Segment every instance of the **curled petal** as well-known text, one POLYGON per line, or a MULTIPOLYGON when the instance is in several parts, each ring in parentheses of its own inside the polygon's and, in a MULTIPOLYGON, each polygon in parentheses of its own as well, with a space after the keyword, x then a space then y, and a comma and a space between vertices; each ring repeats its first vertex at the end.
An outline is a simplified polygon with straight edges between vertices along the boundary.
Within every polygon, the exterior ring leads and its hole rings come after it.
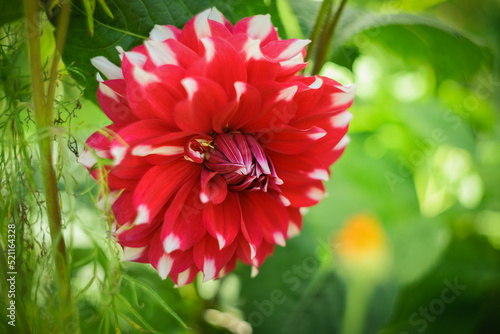
POLYGON ((207 168, 203 168, 201 175, 201 186, 200 199, 202 203, 206 203, 211 202, 214 204, 218 204, 222 203, 225 199, 227 194, 227 185, 225 180, 216 172, 210 172, 207 168))

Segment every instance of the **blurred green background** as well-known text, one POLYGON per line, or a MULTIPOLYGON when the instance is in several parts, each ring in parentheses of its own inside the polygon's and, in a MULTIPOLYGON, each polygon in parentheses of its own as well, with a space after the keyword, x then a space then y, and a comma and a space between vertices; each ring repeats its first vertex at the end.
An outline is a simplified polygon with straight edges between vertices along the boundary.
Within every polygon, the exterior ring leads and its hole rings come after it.
MULTIPOLYGON (((182 26, 191 15, 214 5, 233 22, 246 16, 270 12, 282 38, 308 38, 321 2, 308 0, 216 1, 145 1, 141 10, 135 1, 106 1, 115 19, 110 18, 98 1, 94 15, 93 38, 90 34, 84 3, 77 1, 73 13, 57 97, 60 123, 58 171, 67 241, 71 255, 72 287, 77 298, 83 333, 113 332, 206 333, 309 333, 346 333, 346 320, 358 324, 360 332, 389 334, 432 333, 500 333, 500 147, 499 116, 500 98, 499 54, 500 42, 500 3, 495 0, 349 1, 336 30, 328 60, 320 72, 343 84, 357 84, 356 99, 350 110, 354 116, 349 131, 351 141, 342 158, 332 167, 325 200, 305 213, 303 233, 275 251, 253 279, 247 266, 241 266, 222 280, 175 288, 169 279, 162 281, 151 265, 119 262, 119 250, 108 237, 106 220, 96 207, 98 187, 71 151, 82 152, 86 137, 110 122, 94 103, 96 86, 90 57, 115 54, 114 45, 129 49, 141 39, 108 27, 126 27, 140 35, 147 35, 152 23, 145 23, 143 11, 162 22, 182 26), (368 214, 370 223, 380 227, 385 238, 367 234, 368 242, 375 240, 375 248, 366 250, 362 262, 346 261, 339 232, 357 214, 368 214), (192 330, 185 329, 169 312, 172 308, 192 330)), ((2 199, 24 199, 28 210, 18 221, 27 223, 20 246, 23 252, 17 260, 26 276, 19 289, 27 318, 44 332, 42 324, 51 320, 51 265, 47 254, 48 234, 42 214, 43 204, 39 175, 35 172, 33 185, 10 180, 12 162, 2 160, 2 199)), ((2 83, 2 149, 5 154, 12 145, 22 145, 32 152, 35 128, 25 107, 30 100, 26 51, 19 4, 3 2, 1 41, 2 83), (16 124, 19 138, 13 138, 11 124, 16 124)), ((51 23, 46 19, 41 40, 47 60, 54 46, 51 23)), ((0 321, 0 332, 11 333, 4 320, 0 321)), ((28 164, 37 170, 36 153, 28 164)))

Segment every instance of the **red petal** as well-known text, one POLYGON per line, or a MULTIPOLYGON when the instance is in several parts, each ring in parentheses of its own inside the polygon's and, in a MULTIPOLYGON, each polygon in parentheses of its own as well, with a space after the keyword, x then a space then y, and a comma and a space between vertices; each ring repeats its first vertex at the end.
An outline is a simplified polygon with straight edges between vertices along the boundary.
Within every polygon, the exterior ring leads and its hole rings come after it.
POLYGON ((199 179, 195 179, 187 181, 179 190, 168 207, 165 214, 161 232, 161 237, 165 252, 169 253, 176 250, 186 250, 192 247, 200 241, 206 233, 206 230, 203 223, 203 204, 198 200, 199 188, 199 179))
POLYGON ((236 23, 232 31, 233 35, 235 35, 239 33, 243 33, 247 35, 251 38, 261 40, 260 45, 264 46, 270 42, 278 40, 278 35, 271 21, 269 13, 266 15, 257 15, 250 17, 244 18, 236 23))
POLYGON ((312 206, 320 202, 324 196, 324 187, 321 181, 317 181, 310 185, 298 187, 288 187, 283 184, 280 188, 284 197, 289 201, 291 206, 299 208, 312 206))
POLYGON ((244 194, 240 194, 239 199, 241 210, 242 219, 241 224, 241 228, 242 234, 246 240, 249 245, 250 249, 250 258, 253 258, 255 256, 256 252, 262 241, 263 235, 263 227, 261 222, 261 218, 257 210, 252 203, 244 194))
POLYGON ((194 264, 193 257, 191 249, 184 251, 178 250, 168 254, 164 252, 162 242, 160 237, 160 233, 157 233, 152 240, 149 253, 150 260, 154 268, 158 270, 159 275, 164 279, 171 274, 176 274, 185 271, 194 264))
POLYGON ((301 214, 299 209, 297 208, 292 207, 288 207, 289 222, 287 234, 287 238, 290 238, 295 236, 300 233, 300 231, 302 228, 302 214, 301 214))
POLYGON ((231 44, 221 39, 212 37, 202 38, 202 42, 205 48, 204 56, 192 65, 188 70, 188 75, 193 76, 201 76, 214 81, 224 88, 224 89, 228 95, 233 93, 234 89, 234 82, 239 81, 246 82, 246 70, 243 61, 231 44))
POLYGON ((200 194, 200 198, 203 203, 211 202, 214 204, 218 204, 222 203, 225 199, 227 194, 227 185, 225 180, 216 172, 212 172, 206 168, 203 168, 201 175, 201 184, 202 186, 200 194))
POLYGON ((185 155, 185 146, 192 134, 181 132, 169 133, 155 137, 149 138, 142 141, 134 141, 139 144, 134 146, 130 150, 132 155, 139 157, 145 157, 144 159, 151 164, 165 164, 177 158, 185 155))
POLYGON ((228 123, 230 129, 234 131, 239 129, 253 119, 258 115, 261 109, 261 96, 258 90, 254 87, 246 83, 242 82, 236 82, 234 86, 235 86, 236 96, 235 100, 238 104, 235 112, 232 116, 228 123))
POLYGON ((294 123, 294 126, 303 127, 307 127, 313 124, 316 124, 328 132, 327 134, 312 145, 307 153, 310 156, 316 156, 321 162, 323 166, 329 166, 341 155, 345 147, 349 142, 349 137, 346 135, 352 115, 347 111, 342 111, 342 112, 331 114, 316 115, 305 120, 294 123))
POLYGON ((203 219, 205 227, 212 237, 218 240, 219 248, 222 249, 229 246, 234 240, 240 230, 241 222, 241 214, 237 198, 234 194, 228 192, 225 200, 220 204, 216 204, 208 203, 203 212, 203 219))
POLYGON ((316 126, 314 126, 306 130, 301 130, 285 125, 276 129, 273 133, 266 136, 263 143, 265 148, 281 153, 293 155, 302 153, 314 144, 319 139, 326 135, 326 131, 316 126))
POLYGON ((170 276, 173 282, 178 286, 183 286, 188 284, 192 282, 196 277, 199 272, 199 269, 194 265, 180 273, 172 274, 170 276))
POLYGON ((233 271, 236 266, 237 261, 238 257, 235 251, 235 254, 228 262, 220 271, 216 278, 217 279, 219 279, 223 277, 228 273, 232 271, 233 271))
POLYGON ((151 243, 152 235, 155 231, 157 226, 161 224, 161 220, 156 217, 153 220, 152 224, 132 225, 132 223, 137 213, 133 205, 133 192, 125 191, 118 198, 112 206, 113 213, 118 224, 116 233, 118 237, 118 241, 122 246, 133 247, 143 247, 147 246, 151 243))
POLYGON ((182 80, 182 84, 187 91, 188 99, 177 104, 175 111, 175 119, 176 123, 182 130, 205 134, 209 134, 215 129, 222 132, 221 124, 218 122, 225 117, 220 114, 224 114, 228 111, 223 107, 227 105, 227 97, 225 91, 216 83, 203 77, 190 77, 182 80))
POLYGON ((248 83, 253 84, 275 80, 281 69, 280 63, 264 56, 261 51, 259 40, 252 39, 246 35, 241 34, 237 34, 228 39, 228 43, 232 45, 235 50, 237 50, 240 56, 245 62, 248 83))
POLYGON ((122 246, 123 250, 123 255, 121 261, 130 261, 142 263, 150 263, 149 254, 149 246, 140 247, 136 247, 122 246))
POLYGON ((104 179, 107 183, 111 191, 117 190, 121 190, 124 189, 128 191, 131 191, 135 189, 137 185, 138 181, 138 179, 126 179, 120 178, 116 176, 111 172, 107 172, 107 175, 101 177, 103 181, 104 179))
POLYGON ((255 267, 260 267, 265 260, 269 255, 273 253, 275 245, 274 243, 270 243, 263 241, 260 247, 258 248, 256 256, 252 259, 252 262, 255 267))
POLYGON ((97 97, 100 107, 113 123, 130 123, 138 120, 130 108, 126 99, 126 85, 125 80, 121 79, 110 80, 100 83, 97 93, 97 97))
POLYGON ((121 161, 111 169, 110 173, 117 177, 124 179, 140 179, 147 171, 153 167, 153 165, 149 164, 144 158, 135 156, 130 154, 130 152, 127 152, 121 161))
POLYGON ((164 121, 160 120, 155 120, 151 119, 149 120, 142 120, 131 124, 121 129, 117 133, 117 139, 114 140, 114 143, 124 142, 129 145, 134 146, 143 142, 148 139, 163 136, 171 131, 168 123, 164 121))
POLYGON ((152 61, 155 66, 170 65, 180 66, 186 69, 195 61, 199 58, 199 55, 181 43, 173 39, 169 39, 163 42, 151 41, 146 41, 145 44, 152 61))
MULTIPOLYGON (((164 65, 157 68, 152 72, 146 71, 139 66, 131 65, 130 75, 125 77, 127 81, 127 98, 130 106, 136 115, 142 119, 155 118, 162 119, 173 125, 173 116, 172 112, 176 102, 184 97, 184 91, 179 83, 185 75, 185 70, 180 67, 172 65, 164 65)), ((124 65, 127 59, 125 54, 124 59, 124 65)))
POLYGON ((135 222, 135 224, 140 224, 149 222, 152 218, 156 216, 172 195, 176 193, 182 185, 200 173, 200 169, 199 165, 180 159, 166 165, 156 166, 150 169, 142 178, 138 184, 134 194, 134 204, 138 212, 135 222))
POLYGON ((203 272, 205 282, 218 276, 220 271, 231 259, 236 249, 237 243, 233 243, 226 247, 220 250, 217 240, 208 235, 207 235, 193 248, 193 255, 196 266, 203 272))
MULTIPOLYGON (((266 241, 279 244, 284 246, 288 227, 288 214, 286 209, 282 203, 277 200, 268 193, 260 192, 246 192, 245 195, 246 199, 250 201, 257 212, 263 227, 263 236, 266 241)), ((240 200, 241 204, 245 200, 243 196, 240 196, 240 200)))
POLYGON ((155 25, 151 32, 150 33, 150 39, 154 41, 164 41, 168 39, 172 39, 177 40, 181 34, 181 30, 174 26, 170 25, 155 25))
POLYGON ((296 111, 296 105, 293 100, 293 98, 298 89, 297 85, 293 84, 266 83, 257 87, 260 91, 262 95, 262 107, 259 114, 242 127, 242 131, 247 132, 261 132, 264 130, 272 131, 283 124, 287 124, 294 116, 296 111))
POLYGON ((229 38, 231 34, 228 29, 230 25, 221 13, 214 9, 208 9, 194 17, 186 23, 179 38, 179 41, 201 55, 203 48, 201 41, 203 38, 212 36, 225 39, 229 38))
POLYGON ((296 56, 303 51, 306 45, 310 43, 310 40, 288 39, 287 40, 273 41, 268 44, 262 48, 262 53, 266 56, 277 61, 285 61, 290 59, 296 56))

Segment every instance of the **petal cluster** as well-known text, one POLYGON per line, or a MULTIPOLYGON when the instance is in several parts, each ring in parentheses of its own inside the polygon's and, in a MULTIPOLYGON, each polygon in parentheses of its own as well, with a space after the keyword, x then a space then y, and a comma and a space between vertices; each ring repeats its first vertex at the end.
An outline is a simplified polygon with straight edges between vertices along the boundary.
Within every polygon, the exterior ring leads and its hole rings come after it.
POLYGON ((280 40, 268 14, 245 18, 233 25, 214 7, 199 14, 186 23, 182 30, 170 25, 156 26, 143 44, 126 53, 120 48, 121 68, 100 56, 91 60, 100 73, 97 97, 101 108, 114 123, 93 135, 87 140, 88 148, 79 159, 95 179, 106 183, 116 196, 111 206, 117 222, 116 237, 123 249, 123 259, 152 264, 163 278, 170 277, 178 285, 188 284, 201 270, 205 281, 222 276, 233 269, 238 260, 258 268, 273 251, 276 244, 284 246, 286 239, 298 233, 303 225, 300 208, 312 206, 320 201, 324 194, 323 182, 329 178, 329 166, 339 158, 348 142, 346 134, 351 115, 347 110, 354 98, 354 87, 345 87, 333 80, 322 76, 306 77, 296 74, 305 67, 305 47, 309 41, 296 39, 280 40), (108 159, 113 162, 104 168, 94 168, 99 158, 108 159))

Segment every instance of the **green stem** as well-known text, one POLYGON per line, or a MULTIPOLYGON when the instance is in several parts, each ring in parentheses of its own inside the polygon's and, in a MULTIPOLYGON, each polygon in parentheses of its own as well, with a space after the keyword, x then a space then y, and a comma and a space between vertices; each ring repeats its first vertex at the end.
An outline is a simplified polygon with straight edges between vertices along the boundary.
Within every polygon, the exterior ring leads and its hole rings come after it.
POLYGON ((47 124, 51 124, 53 119, 53 110, 56 84, 58 76, 59 63, 64 47, 66 39, 70 16, 71 8, 71 0, 67 0, 63 2, 59 16, 58 21, 56 33, 56 49, 55 49, 50 70, 49 83, 47 97, 47 103, 46 118, 47 124))
MULTIPOLYGON (((50 128, 52 124, 52 114, 56 79, 52 72, 57 73, 58 59, 54 61, 49 86, 49 94, 53 95, 47 97, 50 106, 45 99, 41 58, 40 36, 39 31, 40 18, 39 4, 37 0, 24 0, 26 22, 27 26, 29 53, 34 111, 39 137, 40 158, 42 178, 44 183, 48 222, 55 261, 57 280, 57 285, 59 289, 59 302, 62 331, 67 332, 79 332, 78 319, 78 313, 73 302, 72 292, 70 286, 70 279, 66 248, 62 232, 62 225, 61 212, 59 204, 59 194, 55 171, 52 163, 53 155, 50 128)), ((70 5, 66 2, 60 14, 68 18, 61 18, 60 23, 69 20, 69 8, 65 10, 64 7, 70 5)), ((58 28, 58 40, 64 37, 65 32, 60 33, 58 28)), ((57 50, 54 58, 59 58, 57 50)))
POLYGON ((372 283, 362 279, 354 277, 347 285, 347 295, 346 306, 342 330, 341 334, 362 334, 365 324, 365 317, 368 304, 372 295, 373 287, 372 283))
MULTIPOLYGON (((311 33, 310 38, 311 42, 308 48, 308 52, 305 60, 310 62, 306 70, 312 67, 313 63, 310 59, 315 59, 315 56, 318 51, 320 37, 325 29, 333 7, 333 0, 324 0, 321 6, 317 16, 313 30, 311 33)), ((306 73, 309 75, 312 73, 306 73)))
POLYGON ((334 16, 324 31, 322 32, 318 48, 318 51, 315 56, 312 72, 313 75, 318 74, 324 64, 325 61, 330 48, 331 41, 332 41, 335 29, 339 20, 341 14, 348 0, 342 0, 334 16))

